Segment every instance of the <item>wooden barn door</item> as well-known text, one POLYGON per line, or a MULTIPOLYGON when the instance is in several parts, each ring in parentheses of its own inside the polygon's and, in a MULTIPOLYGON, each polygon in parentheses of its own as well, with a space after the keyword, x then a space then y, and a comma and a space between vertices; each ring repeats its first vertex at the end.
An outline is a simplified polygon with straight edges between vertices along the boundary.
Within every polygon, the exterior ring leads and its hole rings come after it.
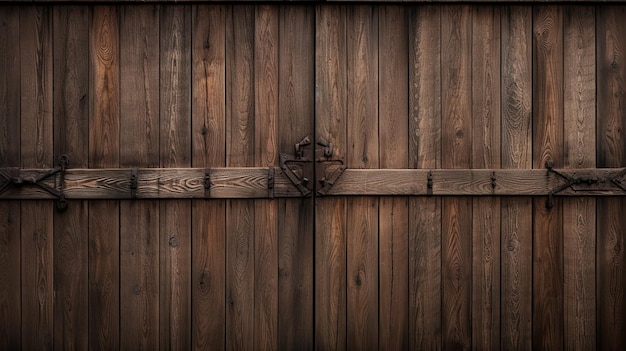
POLYGON ((626 147, 624 107, 626 68, 625 6, 357 4, 180 4, 0 5, 0 349, 58 349, 337 350, 542 349, 617 350, 626 343, 626 296, 625 241, 626 147), (67 207, 56 212, 52 198, 67 207), (70 167, 57 165, 67 154, 70 167))
POLYGON ((357 350, 517 349, 618 349, 624 340, 626 293, 624 262, 626 171, 623 100, 624 54, 623 8, 570 6, 450 6, 347 5, 318 7, 316 15, 316 139, 332 145, 333 157, 346 167, 339 177, 325 170, 326 162, 316 162, 317 186, 330 179, 332 187, 315 192, 315 339, 317 348, 357 350))

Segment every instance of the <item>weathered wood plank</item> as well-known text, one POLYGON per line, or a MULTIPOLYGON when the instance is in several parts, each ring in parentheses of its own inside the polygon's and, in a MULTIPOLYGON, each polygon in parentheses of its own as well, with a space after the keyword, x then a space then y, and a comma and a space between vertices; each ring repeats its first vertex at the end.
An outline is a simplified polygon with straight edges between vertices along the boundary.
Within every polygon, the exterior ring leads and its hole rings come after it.
MULTIPOLYGON (((43 7, 21 7, 20 12, 20 65, 21 161, 22 167, 49 167, 53 165, 52 94, 52 17, 51 8, 43 7)), ((45 201, 35 201, 21 203, 21 249, 22 333, 22 347, 26 349, 52 349, 53 342, 53 203, 45 201)))
MULTIPOLYGON (((626 138, 623 133, 626 127, 623 107, 626 54, 623 50, 626 46, 626 24, 623 20, 626 12, 622 7, 602 7, 597 9, 597 82, 597 133, 596 140, 597 167, 622 167, 626 165, 626 138)), ((612 198, 597 200, 597 212, 600 216, 597 225, 596 271, 597 315, 597 347, 601 350, 618 350, 626 343, 626 323, 623 317, 626 313, 626 270, 624 266, 626 255, 624 248, 626 241, 626 220, 624 214, 626 203, 623 199, 612 198)))
MULTIPOLYGON (((500 7, 485 6, 472 8, 472 110, 473 116, 472 135, 472 168, 500 168, 501 131, 500 126, 500 79, 501 75, 500 58, 500 7)), ((473 200, 472 233, 472 301, 471 305, 472 331, 472 347, 476 349, 489 350, 500 350, 500 198, 475 198, 473 200)))
MULTIPOLYGON (((533 14, 533 168, 537 169, 544 168, 547 162, 553 162, 556 167, 563 166, 563 58, 563 31, 562 8, 554 6, 534 7, 533 14)), ((563 347, 563 229, 562 225, 563 207, 561 201, 557 201, 552 209, 547 207, 544 199, 536 198, 533 203, 533 349, 554 349, 563 347)))
MULTIPOLYGON (((87 7, 53 7, 54 32, 53 36, 54 46, 53 78, 54 92, 54 152, 56 161, 64 154, 68 156, 73 167, 86 167, 88 163, 88 119, 89 107, 88 102, 89 84, 89 12, 87 7)), ((55 296, 54 319, 54 346, 59 349, 88 349, 88 205, 86 201, 80 201, 62 213, 56 212, 54 216, 54 278, 55 296)))
MULTIPOLYGON (((378 85, 379 81, 378 66, 378 8, 367 5, 348 7, 347 22, 347 132, 346 166, 354 168, 378 168, 378 85)), ((359 213, 359 216, 348 216, 346 222, 347 276, 347 349, 363 349, 376 348, 378 344, 379 325, 378 310, 378 265, 378 218, 379 200, 373 197, 348 198, 347 207, 351 213, 359 213)))
MULTIPOLYGON (((412 8, 410 12, 409 35, 409 108, 410 112, 409 125, 409 168, 441 168, 441 87, 440 32, 441 28, 440 7, 434 6, 412 8)), ((409 349, 442 349, 441 330, 441 199, 437 197, 410 198, 409 218, 409 349)))
MULTIPOLYGON (((278 166, 278 133, 279 73, 278 69, 279 31, 279 12, 277 6, 261 5, 255 8, 254 21, 255 25, 254 50, 254 87, 255 97, 254 107, 255 111, 254 134, 255 149, 254 162, 255 166, 278 166)), ((258 200, 254 204, 254 226, 255 230, 254 251, 254 349, 278 349, 278 201, 258 200)))
MULTIPOLYGON (((16 201, 0 201, 0 268, 0 323, 0 349, 21 349, 21 298, 20 269, 14 269, 20 265, 21 258, 20 227, 20 203, 16 201)), ((0 111, 4 111, 0 116, 0 167, 15 166, 20 166, 20 94, 19 89, 12 89, 20 85, 20 50, 1 50, 0 55, 0 111)), ((20 24, 18 7, 8 6, 0 8, 0 48, 15 48, 19 47, 20 24)))
MULTIPOLYGON (((250 5, 233 5, 226 18, 226 167, 242 166, 254 166, 255 147, 254 56, 255 8, 250 5)), ((226 226, 228 235, 226 241, 226 349, 254 349, 254 288, 255 284, 254 233, 255 206, 253 200, 228 200, 226 207, 226 226)))
MULTIPOLYGON (((471 82, 471 13, 468 5, 442 8, 441 50, 442 66, 442 168, 471 168, 472 123, 471 108, 472 87, 471 82)), ((472 250, 472 201, 468 198, 445 198, 443 202, 442 217, 442 293, 443 307, 442 314, 443 348, 452 348, 467 349, 471 348, 471 293, 472 279, 471 274, 472 250)))
MULTIPOLYGON (((347 316, 346 295, 346 198, 328 199, 319 198, 315 205, 315 318, 315 348, 322 350, 328 349, 343 350, 347 349, 346 328, 347 316)), ((347 31, 346 27, 347 7, 340 6, 336 8, 326 7, 316 7, 315 76, 315 124, 316 134, 325 138, 334 145, 336 157, 345 157, 347 148, 346 131, 347 107, 347 79, 345 74, 347 59, 347 31)))
MULTIPOLYGON (((379 164, 381 168, 408 168, 408 120, 408 41, 407 18, 402 7, 392 6, 379 8, 379 105, 379 135, 379 164)), ((400 197, 380 198, 379 217, 379 325, 379 347, 385 349, 408 349, 408 343, 408 252, 408 199, 400 197)))
POLYGON ((15 49, 19 47, 20 39, 20 8, 11 6, 0 7, 0 48, 3 48, 0 54, 0 110, 3 112, 0 118, 0 167, 20 166, 20 152, 19 148, 20 140, 20 88, 20 50, 15 49))
MULTIPOLYGON (((192 98, 192 165, 196 167, 225 166, 225 37, 223 32, 225 27, 225 8, 221 6, 209 6, 199 5, 193 7, 192 62, 193 87, 192 98)), ((225 201, 192 201, 192 208, 192 336, 193 350, 223 349, 225 345, 225 286, 226 242, 225 201)))
MULTIPOLYGON (((160 12, 160 167, 187 167, 191 165, 191 79, 189 75, 191 67, 191 6, 162 6, 160 12)), ((159 342, 161 350, 180 349, 191 349, 191 257, 191 203, 187 201, 161 201, 159 205, 160 252, 159 281, 159 342)))
MULTIPOLYGON (((565 168, 593 167, 596 163, 596 107, 595 46, 596 40, 595 9, 591 7, 565 7, 564 12, 564 141, 565 168)), ((594 350, 596 346, 596 268, 595 264, 596 246, 596 200, 592 198, 563 199, 564 301, 564 348, 570 350, 594 350)))
MULTIPOLYGON (((89 167, 119 167, 119 28, 117 8, 96 6, 92 8, 90 28, 90 80, 89 102, 90 106, 89 121, 89 167)), ((119 213, 119 201, 89 201, 89 208, 89 337, 89 348, 96 350, 107 350, 119 348, 119 213)))
POLYGON ((21 289, 20 278, 21 270, 15 268, 20 266, 21 258, 20 225, 20 203, 17 201, 2 201, 0 204, 0 264, 2 268, 0 271, 0 283, 2 283, 0 290, 0 331, 0 348, 7 349, 20 349, 21 345, 21 289))
MULTIPOLYGON (((120 165, 128 167, 154 167, 159 165, 159 14, 158 7, 154 5, 120 8, 120 160, 120 165)), ((159 344, 159 243, 158 236, 152 233, 159 233, 159 205, 157 201, 145 201, 141 202, 121 201, 120 209, 120 310, 126 312, 120 320, 120 348, 147 349, 157 349, 159 344)))
MULTIPOLYGON (((501 145, 501 164, 502 168, 521 169, 528 169, 532 167, 532 119, 531 115, 532 91, 532 11, 530 7, 508 6, 501 9, 502 73, 501 80, 501 145)), ((501 200, 501 318, 501 349, 507 350, 530 349, 532 344, 532 228, 532 203, 530 198, 507 198, 501 200)))
MULTIPOLYGON (((312 198, 305 199, 279 199, 278 247, 278 310, 278 348, 287 350, 292 349, 311 350, 314 346, 314 312, 313 308, 314 286, 313 268, 315 260, 313 248, 314 242, 314 203, 312 198)), ((315 8, 311 6, 286 6, 279 9, 279 101, 278 144, 281 151, 286 152, 293 149, 293 144, 314 131, 315 101, 315 8)))

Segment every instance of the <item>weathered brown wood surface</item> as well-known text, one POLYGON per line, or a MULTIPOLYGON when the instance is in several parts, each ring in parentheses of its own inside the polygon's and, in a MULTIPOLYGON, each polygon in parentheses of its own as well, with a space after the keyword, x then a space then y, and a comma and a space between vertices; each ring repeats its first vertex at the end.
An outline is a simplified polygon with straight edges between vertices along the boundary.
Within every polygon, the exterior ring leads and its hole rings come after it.
MULTIPOLYGON (((53 101, 54 151, 55 159, 64 154, 72 160, 72 164, 81 167, 88 167, 88 144, 89 138, 88 125, 89 103, 88 105, 89 83, 89 9, 84 6, 54 7, 52 19, 55 24, 53 36, 54 48, 53 73, 54 91, 53 101)), ((88 349, 88 343, 88 214, 88 201, 80 201, 62 213, 54 213, 54 287, 55 293, 54 324, 64 326, 54 329, 54 348, 65 349, 88 349)))
MULTIPOLYGON (((314 203, 311 199, 278 199, 278 330, 278 349, 313 349, 314 341, 314 250, 314 203)), ((315 107, 315 49, 315 8, 307 6, 280 7, 278 22, 279 31, 278 56, 278 146, 282 153, 293 148, 294 142, 314 129, 315 107), (300 116, 297 119, 289 116, 300 116)), ((280 178, 276 176, 276 187, 280 178)))
MULTIPOLYGON (((502 70, 501 81, 501 134, 502 138, 501 165, 503 169, 532 169, 531 157, 532 143, 531 103, 532 95, 532 35, 532 8, 526 7, 509 6, 501 9, 502 70)), ((530 198, 504 198, 501 204, 501 306, 501 328, 500 345, 502 349, 518 350, 531 348, 532 336, 532 312, 531 308, 532 298, 531 292, 532 286, 532 204, 530 198)))
MULTIPOLYGON (((581 168, 596 165, 596 146, 594 142, 596 134, 596 97, 595 92, 596 80, 595 71, 596 61, 595 48, 596 34, 594 29, 596 23, 595 16, 596 10, 592 7, 565 8, 563 15, 564 65, 564 167, 571 168, 581 168)), ((564 200, 563 212, 564 306, 564 348, 572 350, 596 350, 597 330, 596 306, 597 300, 596 287, 596 218, 600 219, 604 216, 596 214, 596 198, 573 198, 564 200)))
MULTIPOLYGON (((596 132, 596 165, 601 167, 620 166, 626 165, 626 140, 624 136, 625 120, 623 112, 623 84, 626 74, 624 67, 626 56, 624 49, 626 42, 624 35, 625 23, 623 19, 626 12, 623 7, 597 8, 597 24, 596 71, 597 77, 596 132)), ((626 285, 625 252, 623 248, 626 241, 626 216, 624 216, 626 201, 619 198, 611 198, 597 200, 596 275, 596 283, 597 303, 596 307, 597 329, 596 345, 598 350, 617 350, 626 342, 625 321, 623 317, 626 311, 626 285)))
MULTIPOLYGON (((409 23, 409 115, 409 168, 435 169, 441 167, 441 99, 440 95, 441 87, 440 33, 441 9, 435 6, 411 8, 409 23)), ((414 349, 441 349, 441 285, 441 197, 420 197, 410 199, 409 210, 409 336, 409 348, 414 349)))
MULTIPOLYGON (((619 4, 495 4, 349 3, 330 4, 153 2, 132 1, 66 4, 26 1, 0 5, 0 169, 28 178, 57 166, 63 153, 71 158, 63 189, 69 203, 66 212, 55 211, 54 197, 33 185, 11 186, 0 194, 0 349, 458 349, 620 349, 625 342, 624 193, 612 180, 626 166, 623 100, 626 8, 619 4), (279 153, 294 154, 294 144, 308 134, 315 144, 320 136, 333 143, 333 156, 348 167, 325 195, 303 198, 280 168, 279 153), (560 173, 583 181, 557 193, 547 208, 548 195, 567 180, 545 168, 549 159, 560 173), (131 194, 131 169, 137 169, 136 200, 131 194)), ((59 172, 43 183, 60 188, 59 172)))
MULTIPOLYGON (((120 111, 119 42, 119 30, 118 8, 111 6, 95 7, 91 8, 90 41, 90 58, 89 123, 90 127, 89 146, 89 168, 119 167, 119 115, 120 111)), ((119 245, 119 200, 105 201, 101 200, 89 202, 89 348, 98 350, 117 349, 120 344, 120 317, 119 272, 120 268, 119 245)))
MULTIPOLYGON (((21 205, 13 201, 0 201, 0 267, 12 267, 12 269, 0 269, 0 333, 0 349, 21 349, 21 306, 18 302, 21 298, 21 273, 20 269, 21 253, 21 205)), ((19 84, 20 70, 20 50, 3 50, 0 54, 0 108, 3 112, 0 116, 0 164, 4 167, 9 166, 20 167, 21 163, 20 147, 21 142, 20 117, 20 107, 21 101, 20 90, 13 88, 15 84, 19 84)), ((19 7, 5 7, 0 13, 0 45, 5 48, 11 47, 15 48, 19 46, 19 36, 15 34, 20 31, 19 7)))
MULTIPOLYGON (((318 198, 315 203, 315 307, 324 306, 326 308, 316 308, 315 317, 315 348, 319 350, 329 349, 342 350, 347 349, 347 281, 346 272, 347 268, 346 225, 346 198, 318 198)), ((315 63, 326 62, 315 70, 315 132, 334 145, 334 154, 338 157, 345 157, 348 147, 346 138, 347 90, 347 78, 345 74, 347 67, 347 7, 341 6, 334 9, 327 7, 316 7, 316 17, 315 63)))

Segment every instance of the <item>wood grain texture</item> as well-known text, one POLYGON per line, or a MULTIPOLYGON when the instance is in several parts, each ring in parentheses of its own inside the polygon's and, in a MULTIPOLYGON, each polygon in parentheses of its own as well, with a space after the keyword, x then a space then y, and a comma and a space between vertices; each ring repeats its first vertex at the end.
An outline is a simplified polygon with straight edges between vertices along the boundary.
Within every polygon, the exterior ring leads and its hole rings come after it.
MULTIPOLYGON (((91 11, 90 36, 90 50, 89 131, 89 166, 95 168, 119 166, 119 39, 119 25, 117 8, 106 6, 94 6, 91 11)), ((120 316, 119 277, 119 201, 89 201, 89 266, 88 270, 89 280, 89 349, 106 350, 119 348, 119 320, 120 316)))
MULTIPOLYGON (((348 8, 347 22, 347 133, 346 166, 352 168, 378 168, 378 86, 379 82, 378 67, 378 8, 364 5, 348 8)), ((359 213, 359 216, 348 216, 346 223, 347 269, 347 349, 364 349, 378 347, 379 320, 378 315, 378 269, 379 265, 378 254, 378 218, 379 202, 377 198, 369 197, 347 199, 347 208, 352 213, 359 213)))
MULTIPOLYGON (((471 151, 472 147, 471 66, 471 12, 469 6, 457 6, 442 9, 441 49, 442 69, 442 168, 460 168, 471 167, 472 157, 471 151)), ((471 328, 472 244, 472 200, 467 198, 445 198, 443 202, 442 217, 442 295, 443 305, 442 316, 443 348, 466 349, 471 348, 471 328)))
MULTIPOLYGON (((314 346, 314 290, 313 268, 315 263, 314 248, 314 203, 312 198, 305 199, 278 199, 278 207, 278 328, 278 349, 292 349, 311 350, 314 346)), ((279 71, 278 96, 279 100, 278 143, 280 152, 287 152, 293 149, 295 143, 314 131, 315 105, 315 8, 311 6, 287 6, 279 8, 279 71)))
MULTIPOLYGON (((276 6, 265 5, 255 7, 254 21, 255 25, 254 52, 254 69, 255 115, 254 132, 255 154, 254 166, 278 166, 278 160, 279 66, 279 12, 276 6)), ((254 245, 254 349, 278 349, 278 201, 259 200, 254 202, 254 226, 255 230, 254 245)))
MULTIPOLYGON (((500 79, 501 75, 500 58, 500 7, 485 6, 472 9, 472 111, 473 115, 472 136, 472 168, 500 168, 501 131, 500 126, 500 79)), ((472 348, 485 350, 500 350, 500 197, 473 198, 472 239, 472 348)))
MULTIPOLYGON (((431 169, 441 167, 441 60, 441 9, 435 5, 410 9, 409 36, 409 167, 431 169)), ((410 198, 409 210, 409 349, 442 349, 441 325, 441 199, 437 197, 410 198)))
MULTIPOLYGON (((532 58, 532 9, 528 7, 509 6, 501 9, 501 59, 502 65, 501 88, 501 164, 502 168, 527 169, 532 167, 532 58)), ((532 202, 527 198, 506 198, 501 201, 501 331, 501 348, 513 350, 530 349, 532 344, 532 248, 532 202)))
MULTIPOLYGON (((565 167, 571 168, 592 167, 596 165, 596 119, 595 108, 596 104, 595 47, 596 38, 595 29, 595 9, 591 7, 566 7, 563 14, 564 28, 564 144, 565 167)), ((563 214, 564 292, 564 345, 567 350, 594 350, 596 346, 596 267, 595 263, 596 245, 596 200, 592 198, 564 199, 563 214)))
MULTIPOLYGON (((544 168, 547 162, 553 162, 556 167, 563 167, 563 157, 563 31, 562 7, 536 7, 533 11, 533 168, 544 168)), ((563 209, 562 203, 558 201, 552 209, 547 208, 544 198, 535 198, 533 204, 533 349, 554 349, 563 347, 563 229, 562 225, 563 209)))
MULTIPOLYGON (((626 72, 624 68, 626 39, 624 35, 625 25, 623 18, 625 12, 623 8, 604 7, 597 10, 597 76, 597 132, 596 143, 597 167, 624 167, 626 163, 626 139, 624 135, 625 125, 623 107, 624 82, 626 78, 626 72)), ((598 200, 597 205, 598 221, 597 226, 596 286, 597 300, 597 348, 604 350, 616 350, 626 343, 626 335, 623 331, 625 323, 623 317, 626 312, 626 270, 623 265, 626 260, 623 248, 625 243, 626 221, 623 214, 626 207, 626 200, 613 198, 598 200)))
MULTIPOLYGON (((157 5, 122 7, 120 11, 120 143, 120 165, 130 167, 154 167, 159 165, 159 14, 157 5)), ((157 349, 159 344, 159 238, 152 233, 159 233, 159 204, 155 201, 136 202, 122 201, 120 205, 120 310, 126 312, 124 317, 120 319, 120 344, 122 348, 147 349, 157 349)))
MULTIPOLYGON (((191 78, 189 74, 191 67, 191 6, 161 6, 160 11, 160 100, 160 167, 187 167, 191 165, 191 78)), ((191 201, 161 201, 159 205, 160 220, 159 265, 159 342, 161 350, 180 349, 191 349, 191 201)))
POLYGON ((0 271, 0 282, 2 283, 0 291, 0 311, 2 311, 0 318, 0 347, 4 349, 19 349, 21 346, 21 287, 20 280, 21 268, 21 240, 20 231, 21 227, 20 218, 20 203, 17 201, 0 201, 0 263, 3 267, 0 271))
POLYGON ((21 98, 19 89, 16 88, 20 86, 20 50, 14 49, 19 47, 20 37, 20 7, 7 6, 0 8, 0 48, 3 48, 0 58, 0 108, 3 112, 1 117, 0 130, 0 167, 20 166, 20 149, 15 146, 20 144, 20 104, 21 98))
MULTIPOLYGON (((379 136, 379 164, 381 168, 408 168, 408 119, 408 41, 407 18, 402 7, 391 6, 379 8, 379 136)), ((408 349, 408 282, 408 199, 399 197, 380 198, 379 218, 379 347, 385 349, 408 349)))
MULTIPOLYGON (((53 75, 54 97, 54 152, 57 163, 63 153, 68 156, 73 167, 87 167, 88 161, 89 69, 89 13, 87 7, 54 7, 53 12, 54 31, 53 35, 54 49, 53 75)), ((54 327, 54 346, 60 349, 87 349, 88 343, 88 201, 79 201, 62 213, 56 212, 54 216, 54 284, 55 290, 54 327)))
MULTIPOLYGON (((21 163, 23 167, 51 167, 53 163, 52 96, 52 15, 50 8, 38 7, 22 7, 20 11, 20 85, 21 99, 20 103, 21 119, 21 163)), ((21 234, 23 239, 21 243, 22 339, 22 347, 28 349, 51 349, 53 345, 53 203, 44 201, 21 203, 21 234)))
MULTIPOLYGON (((346 198, 326 199, 317 198, 315 207, 315 348, 319 350, 331 349, 342 350, 347 349, 346 260, 346 198)), ((347 148, 346 132, 347 108, 347 30, 346 26, 347 8, 343 6, 335 7, 316 7, 315 76, 315 124, 315 133, 324 137, 334 145, 336 157, 345 157, 347 148)))
MULTIPOLYGON (((255 133, 254 56, 255 10, 254 6, 234 5, 226 17, 226 166, 253 166, 255 153, 255 133)), ((255 228, 255 206, 253 200, 228 200, 226 207, 226 225, 228 235, 226 241, 226 349, 254 349, 254 310, 255 262, 254 258, 255 228)))
MULTIPOLYGON (((0 323, 0 349, 21 349, 21 343, 21 267, 19 270, 21 259, 20 211, 21 207, 19 201, 0 201, 0 268, 0 323)), ((19 89, 11 88, 20 85, 20 50, 0 50, 0 110, 4 111, 0 116, 0 167, 15 166, 20 166, 20 96, 19 89)), ((17 48, 19 44, 20 23, 19 18, 19 8, 9 6, 0 8, 0 48, 17 48)))
MULTIPOLYGON (((580 184, 573 184, 553 195, 558 197, 587 196, 601 197, 626 195, 622 189, 612 183, 614 179, 618 181, 625 178, 621 173, 624 168, 580 168, 576 169, 557 169, 563 176, 538 169, 346 169, 325 196, 365 195, 392 195, 415 196, 426 195, 461 196, 545 196, 567 184, 568 179, 578 180, 580 184), (594 178, 598 179, 597 183, 587 184, 594 178)), ((136 199, 192 199, 196 198, 229 199, 257 199, 268 198, 268 175, 272 169, 274 173, 274 198, 303 197, 278 167, 222 167, 215 168, 135 168, 137 179, 136 199), (209 172, 210 190, 205 189, 205 172, 209 172)), ((65 194, 67 200, 86 199, 133 199, 130 187, 133 168, 111 169, 70 169, 65 172, 65 194)), ((6 190, 0 195, 0 199, 55 199, 56 197, 36 186, 30 184, 17 188, 13 187, 6 190)), ((47 169, 24 169, 10 168, 9 176, 31 179, 47 173, 47 169)), ((57 174, 43 180, 39 184, 51 187, 60 182, 61 174, 57 174)))
MULTIPOLYGON (((225 38, 224 34, 225 22, 225 8, 221 6, 199 6, 193 6, 192 46, 192 165, 196 167, 225 166, 225 38)), ((226 244, 225 201, 192 201, 192 341, 194 350, 221 349, 225 348, 225 282, 226 244)))

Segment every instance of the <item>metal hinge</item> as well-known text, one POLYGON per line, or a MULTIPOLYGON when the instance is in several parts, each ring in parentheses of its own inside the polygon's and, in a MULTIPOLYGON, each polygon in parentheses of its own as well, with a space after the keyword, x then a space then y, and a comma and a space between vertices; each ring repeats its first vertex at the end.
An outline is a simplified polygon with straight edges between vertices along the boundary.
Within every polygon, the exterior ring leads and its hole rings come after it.
POLYGON ((58 167, 50 169, 24 172, 18 168, 0 168, 0 194, 11 187, 22 187, 32 185, 36 186, 57 198, 57 206, 58 210, 63 211, 67 208, 67 201, 64 194, 65 182, 65 172, 69 164, 69 159, 67 155, 62 155, 58 167), (43 181, 56 174, 60 174, 58 187, 51 187, 43 181))
POLYGON ((554 169, 554 163, 548 160, 545 165, 547 169, 548 174, 552 173, 565 180, 565 182, 551 190, 548 194, 546 205, 549 209, 553 207, 553 197, 566 189, 570 188, 575 191, 587 190, 588 191, 601 191, 610 188, 614 186, 626 192, 626 167, 617 173, 616 173, 603 177, 594 172, 583 174, 578 173, 575 169, 572 169, 573 173, 571 174, 567 174, 562 170, 558 170, 554 169))
POLYGON ((320 137, 315 145, 313 145, 309 136, 306 136, 299 142, 295 144, 295 155, 281 154, 279 162, 281 168, 289 180, 293 183, 303 196, 309 196, 314 192, 318 195, 325 195, 335 183, 345 169, 343 160, 333 158, 333 153, 334 149, 333 144, 320 137))

